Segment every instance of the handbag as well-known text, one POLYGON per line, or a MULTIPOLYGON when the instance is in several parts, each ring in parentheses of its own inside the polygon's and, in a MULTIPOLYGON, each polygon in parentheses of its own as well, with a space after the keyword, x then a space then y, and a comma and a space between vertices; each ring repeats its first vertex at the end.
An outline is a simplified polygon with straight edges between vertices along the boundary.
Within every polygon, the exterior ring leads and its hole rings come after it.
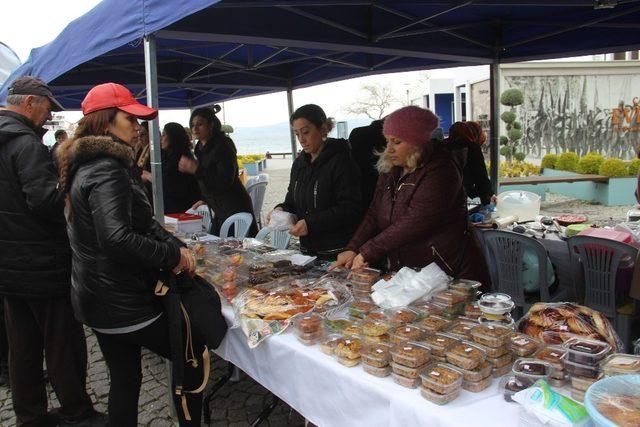
POLYGON ((186 274, 182 273, 177 276, 170 272, 162 272, 155 288, 155 294, 161 298, 168 319, 169 329, 172 369, 172 378, 174 393, 180 397, 183 411, 186 420, 191 420, 186 401, 186 394, 197 394, 203 392, 209 379, 210 367, 210 359, 209 348, 217 348, 222 341, 228 328, 226 321, 222 314, 219 296, 208 282, 200 276, 191 277, 186 274), (193 341, 205 343, 202 356, 203 370, 203 380, 200 386, 192 390, 183 389, 184 379, 184 371, 187 367, 198 368, 198 362, 193 347, 193 341))

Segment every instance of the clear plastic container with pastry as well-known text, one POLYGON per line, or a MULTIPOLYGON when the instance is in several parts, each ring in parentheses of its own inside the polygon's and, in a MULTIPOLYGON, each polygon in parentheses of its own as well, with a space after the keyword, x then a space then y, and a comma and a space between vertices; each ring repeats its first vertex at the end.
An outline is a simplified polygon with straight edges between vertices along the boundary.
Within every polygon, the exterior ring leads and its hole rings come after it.
POLYGON ((595 378, 600 377, 601 373, 599 365, 590 365, 572 362, 568 358, 565 362, 565 370, 571 377, 576 376, 586 378, 595 378))
POLYGON ((348 310, 350 316, 355 318, 362 319, 371 311, 377 308, 373 302, 363 301, 365 300, 354 301, 349 307, 348 310))
POLYGON ((619 353, 610 355, 600 363, 600 367, 605 376, 611 376, 627 374, 640 374, 640 355, 622 354, 619 353))
POLYGON ((497 321, 501 320, 512 311, 515 306, 515 304, 509 295, 502 293, 486 293, 481 296, 478 302, 479 307, 483 314, 483 316, 489 320, 497 321))
POLYGON ((424 338, 422 342, 431 349, 431 354, 438 357, 445 357, 446 350, 452 345, 460 341, 457 337, 444 333, 434 333, 436 334, 431 334, 424 338))
POLYGON ((457 369, 449 364, 441 363, 436 363, 428 366, 426 370, 422 373, 421 378, 422 386, 439 394, 447 394, 460 389, 463 379, 463 374, 457 369))
POLYGON ((450 309, 457 306, 461 304, 466 304, 467 300, 466 294, 451 290, 446 290, 438 293, 434 295, 433 300, 434 302, 442 305, 450 309))
POLYGON ((457 279, 450 284, 449 287, 450 290, 457 292, 466 296, 466 301, 471 302, 475 300, 479 291, 481 287, 481 283, 476 281, 463 279, 457 279))
POLYGON ((354 324, 354 320, 351 319, 345 316, 334 316, 325 319, 324 322, 325 327, 332 332, 337 333, 341 333, 345 328, 354 324))
POLYGON ((482 312, 479 305, 477 301, 475 301, 475 302, 467 304, 465 307, 464 314, 465 316, 470 318, 477 319, 481 317, 482 316, 482 312))
POLYGON ((385 311, 385 312, 389 319, 389 321, 392 325, 397 326, 415 322, 418 318, 418 313, 410 308, 393 308, 385 311))
POLYGON ((567 355, 567 350, 560 346, 556 346, 550 345, 540 349, 536 352, 534 357, 537 359, 542 360, 548 363, 552 366, 554 372, 560 371, 564 371, 564 362, 567 355))
POLYGON ((528 358, 522 358, 515 361, 512 369, 514 376, 522 380, 531 380, 534 382, 540 379, 547 380, 552 370, 551 365, 546 362, 540 360, 528 358))
POLYGON ((410 305, 411 308, 417 312, 418 312, 421 317, 426 317, 430 315, 442 315, 445 309, 443 306, 430 301, 418 300, 410 305))
POLYGON ((428 347, 414 343, 402 343, 393 347, 390 352, 392 358, 394 362, 405 366, 414 368, 423 365, 429 361, 430 357, 430 351, 428 347))
POLYGON ((350 272, 348 277, 351 282, 355 285, 360 284, 368 285, 370 287, 374 284, 379 280, 381 275, 380 270, 375 269, 371 268, 363 268, 358 270, 354 270, 350 272))
POLYGON ((382 368, 388 366, 391 359, 391 353, 390 355, 391 346, 381 343, 379 344, 365 344, 362 348, 360 353, 363 363, 367 363, 369 365, 382 368))
POLYGON ((470 370, 460 368, 456 368, 463 373, 464 381, 476 382, 480 381, 486 378, 491 376, 493 367, 490 363, 485 361, 474 369, 470 370))
POLYGON ((481 324, 472 329, 470 333, 473 341, 486 346, 496 348, 506 346, 510 343, 510 338, 514 333, 512 329, 503 326, 492 324, 481 324))
POLYGON ((512 373, 512 366, 511 364, 507 364, 503 366, 498 368, 497 367, 493 367, 492 372, 492 377, 495 378, 500 378, 508 374, 512 373))
POLYGON ((512 355, 510 352, 498 357, 487 357, 486 360, 489 363, 495 368, 501 368, 505 366, 510 366, 513 360, 512 355))
POLYGON ((467 341, 463 341, 454 345, 448 349, 446 356, 448 362, 458 367, 469 370, 474 369, 483 363, 486 359, 486 354, 476 345, 467 341))
POLYGON ((488 358, 499 358, 507 354, 511 357, 511 352, 509 346, 504 345, 500 347, 490 347, 476 342, 475 344, 484 351, 488 358))
POLYGON ((564 343, 563 347, 567 349, 567 361, 578 364, 597 366, 601 360, 605 358, 611 351, 611 346, 605 342, 579 337, 575 337, 568 340, 564 343))
POLYGON ((502 378, 499 384, 499 390, 502 390, 503 396, 505 401, 510 402, 514 402, 512 396, 518 392, 530 387, 536 382, 531 379, 527 378, 520 378, 512 375, 502 378))
POLYGON ((463 381, 462 388, 465 390, 475 393, 481 392, 487 388, 491 385, 492 378, 493 377, 489 376, 479 381, 463 381))
POLYGON ((420 375, 428 365, 423 365, 416 367, 410 367, 391 361, 390 365, 394 374, 402 376, 402 377, 414 380, 419 380, 420 375))
POLYGON ((536 353, 536 352, 542 344, 532 337, 525 334, 518 333, 514 335, 510 338, 510 347, 513 354, 519 357, 528 357, 536 353))
POLYGON ((381 337, 388 334, 391 327, 389 323, 385 320, 378 320, 374 318, 368 316, 362 323, 362 331, 363 335, 370 337, 381 337))
POLYGON ((417 388, 420 383, 420 379, 418 378, 410 378, 392 371, 392 377, 395 383, 396 383, 404 387, 413 389, 417 388))
POLYGON ((334 354, 337 358, 339 362, 346 366, 354 366, 359 363, 361 358, 360 353, 362 346, 362 341, 357 338, 352 338, 344 337, 339 339, 334 350, 334 354))
POLYGON ((449 334, 455 336, 461 339, 471 339, 471 331, 478 326, 478 323, 462 320, 456 320, 451 323, 445 331, 449 334))
POLYGON ((428 333, 432 334, 441 331, 450 324, 451 321, 441 316, 435 315, 429 315, 418 322, 417 325, 428 333))
POLYGON ((382 367, 371 365, 365 362, 363 357, 362 361, 362 365, 363 371, 371 375, 382 378, 390 375, 392 371, 391 366, 387 365, 382 367))
POLYGON ((342 339, 342 336, 338 334, 330 334, 322 338, 320 342, 320 348, 322 352, 328 355, 334 355, 335 348, 336 348, 340 339, 342 339))
POLYGON ((570 381, 572 389, 580 390, 585 391, 594 383, 603 378, 603 376, 601 373, 593 377, 583 377, 574 375, 570 377, 570 381))
POLYGON ((398 344, 409 341, 418 341, 422 339, 426 334, 424 330, 417 326, 411 325, 400 325, 402 326, 397 326, 390 331, 390 341, 394 344, 398 344))
POLYGON ((441 394, 437 393, 432 390, 428 389, 429 388, 420 387, 421 396, 427 400, 433 403, 440 405, 444 405, 454 400, 459 396, 460 392, 460 388, 456 389, 448 394, 441 394))
POLYGON ((317 332, 323 329, 323 319, 320 315, 313 313, 301 315, 294 319, 294 325, 296 329, 299 333, 310 333, 317 332))
POLYGON ((355 321, 350 324, 344 327, 342 331, 343 336, 348 337, 352 337, 359 338, 362 334, 362 321, 355 321))

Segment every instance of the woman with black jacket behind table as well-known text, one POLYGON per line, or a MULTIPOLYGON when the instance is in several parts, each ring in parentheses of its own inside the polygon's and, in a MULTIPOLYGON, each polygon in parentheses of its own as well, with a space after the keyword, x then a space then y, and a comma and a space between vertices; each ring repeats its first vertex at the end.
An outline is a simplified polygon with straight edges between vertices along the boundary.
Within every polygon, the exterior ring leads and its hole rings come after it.
POLYGON ((315 255, 324 260, 333 260, 344 248, 357 228, 362 216, 361 185, 359 169, 351 157, 347 141, 339 139, 327 138, 327 134, 331 131, 332 123, 318 105, 308 104, 297 109, 290 118, 290 122, 303 150, 293 163, 290 176, 290 181, 285 201, 274 209, 289 212, 297 216, 297 223, 289 229, 290 234, 300 237, 301 249, 304 253, 315 255))
MULTIPOLYGON (((71 299, 76 318, 94 331, 110 372, 110 386, 108 406, 109 426, 137 426, 138 400, 142 377, 141 366, 141 346, 168 359, 171 354, 169 321, 154 290, 161 270, 177 272, 195 270, 195 260, 190 251, 154 220, 152 210, 133 164, 133 150, 140 127, 137 118, 152 119, 158 111, 138 103, 128 89, 118 84, 106 83, 92 88, 82 102, 83 115, 74 137, 63 144, 59 150, 60 185, 67 193, 67 229, 72 251, 72 278, 71 299)), ((185 390, 193 390, 203 379, 201 351, 205 348, 194 336, 193 347, 199 361, 199 369, 185 368, 185 390)), ((181 425, 200 425, 202 394, 186 394, 186 403, 193 421, 186 421, 183 411, 177 410, 181 425)), ((174 396, 176 407, 181 408, 180 396, 174 396)))
MULTIPOLYGON (((179 162, 178 171, 194 175, 199 184, 204 201, 214 213, 210 232, 215 235, 219 235, 221 226, 227 218, 234 214, 242 212, 253 213, 252 202, 250 197, 239 178, 239 172, 237 162, 237 150, 232 140, 222 132, 220 122, 211 109, 207 108, 198 108, 192 112, 190 121, 193 137, 198 140, 195 150, 196 160, 183 155, 179 162)), ((249 238, 255 236, 257 232, 257 226, 254 218, 248 233, 249 238)))
POLYGON ((164 209, 165 213, 177 213, 184 212, 200 199, 200 192, 197 181, 193 175, 180 172, 178 169, 179 160, 183 156, 194 159, 189 146, 190 140, 188 135, 183 126, 178 123, 170 122, 165 125, 162 132, 161 141, 162 174, 164 209))

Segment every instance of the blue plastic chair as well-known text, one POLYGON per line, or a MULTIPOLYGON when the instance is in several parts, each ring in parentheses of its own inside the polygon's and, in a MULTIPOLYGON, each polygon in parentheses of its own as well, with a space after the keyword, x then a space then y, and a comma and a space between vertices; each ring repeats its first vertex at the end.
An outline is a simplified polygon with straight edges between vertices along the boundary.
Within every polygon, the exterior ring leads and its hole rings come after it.
POLYGON ((514 232, 499 230, 488 230, 483 232, 483 239, 488 250, 488 263, 493 262, 492 275, 492 282, 496 291, 510 295, 518 308, 517 318, 528 311, 532 304, 539 301, 543 302, 560 301, 569 298, 572 290, 560 288, 552 295, 550 294, 547 279, 547 253, 542 244, 532 238, 514 232), (539 285, 539 299, 535 302, 526 297, 523 274, 523 258, 525 249, 532 250, 538 259, 539 271, 538 277, 539 285))
POLYGON ((276 249, 287 249, 291 239, 291 235, 289 234, 287 230, 277 230, 267 227, 260 229, 255 238, 260 241, 264 242, 268 235, 270 241, 270 245, 276 249))
MULTIPOLYGON (((623 260, 627 259, 636 260, 638 249, 627 244, 608 239, 585 236, 573 236, 567 242, 571 258, 572 265, 579 265, 584 273, 584 305, 602 313, 613 323, 614 328, 620 337, 626 349, 630 348, 631 338, 631 325, 635 316, 631 316, 618 313, 616 297, 616 276, 623 260)), ((574 287, 577 291, 577 285, 574 281, 574 287)))
POLYGON ((242 213, 237 213, 227 218, 222 225, 220 231, 220 238, 225 238, 229 237, 229 229, 233 224, 234 230, 234 234, 232 237, 238 238, 242 238, 246 237, 250 227, 253 221, 253 214, 245 212, 240 212, 242 213))

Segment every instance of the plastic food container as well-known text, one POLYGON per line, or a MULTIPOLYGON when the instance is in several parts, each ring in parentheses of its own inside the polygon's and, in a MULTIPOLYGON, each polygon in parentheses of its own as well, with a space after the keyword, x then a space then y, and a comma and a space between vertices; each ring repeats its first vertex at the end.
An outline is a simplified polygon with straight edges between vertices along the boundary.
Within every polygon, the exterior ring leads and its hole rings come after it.
POLYGON ((360 301, 356 301, 349 306, 348 311, 350 316, 359 319, 363 319, 368 313, 376 308, 376 306, 374 303, 362 300, 358 300, 360 301))
POLYGON ((500 217, 516 216, 519 222, 533 221, 539 215, 540 211, 541 197, 534 193, 521 190, 513 190, 500 193, 497 197, 497 208, 500 217))
POLYGON ((409 341, 418 341, 422 339, 425 335, 425 331, 420 328, 416 326, 410 325, 403 325, 395 327, 390 333, 390 341, 394 344, 398 344, 409 341))
POLYGON ((592 378, 573 376, 571 378, 571 385, 573 389, 585 391, 594 383, 601 379, 602 375, 592 378))
POLYGON ((584 400, 585 394, 586 392, 581 390, 573 389, 572 387, 571 392, 571 398, 576 401, 582 403, 584 400))
POLYGON ((564 343, 564 347, 568 350, 567 361, 572 362, 576 364, 593 365, 595 366, 611 352, 611 346, 605 342, 587 339, 580 337, 575 337, 568 340, 564 343))
POLYGON ((366 336, 375 337, 379 337, 387 334, 390 329, 390 325, 384 320, 378 320, 367 317, 362 324, 362 334, 366 336))
POLYGON ((371 375, 378 377, 386 377, 390 375, 392 371, 390 366, 388 365, 382 367, 371 365, 365 362, 364 358, 362 358, 362 367, 365 372, 371 375))
POLYGON ((527 388, 534 384, 534 380, 518 378, 514 376, 508 376, 501 379, 499 385, 499 389, 503 391, 503 396, 505 401, 510 402, 514 402, 512 397, 514 394, 527 388))
POLYGON ((411 308, 417 312, 422 317, 426 317, 430 315, 441 315, 445 309, 442 306, 429 301, 420 300, 411 304, 411 308))
POLYGON ((321 341, 324 335, 324 331, 321 329, 315 332, 305 333, 301 333, 299 332, 296 334, 299 341, 303 344, 308 346, 317 344, 321 341))
POLYGON ((335 317, 325 319, 324 324, 326 328, 332 332, 337 333, 341 332, 348 326, 352 325, 354 322, 353 320, 343 316, 335 317))
POLYGON ((334 350, 334 354, 338 357, 350 359, 360 359, 360 352, 362 348, 362 343, 360 339, 354 338, 344 337, 337 340, 336 346, 334 350))
POLYGON ((361 350, 360 354, 363 362, 371 366, 380 368, 388 366, 391 359, 390 350, 390 346, 383 344, 370 344, 364 346, 361 350))
POLYGON ((354 270, 349 273, 349 280, 354 284, 367 284, 372 285, 376 283, 380 278, 380 271, 376 269, 368 268, 364 268, 359 270, 354 270))
POLYGON ((560 371, 564 371, 564 361, 567 355, 567 351, 565 348, 558 346, 549 346, 542 348, 537 351, 534 358, 545 361, 551 365, 554 372, 560 371))
POLYGON ((458 397, 460 392, 460 387, 454 390, 448 394, 440 394, 433 391, 427 388, 420 387, 422 397, 431 402, 439 405, 443 405, 448 403, 454 400, 458 397))
POLYGON ((459 339, 451 335, 446 334, 442 333, 438 333, 431 335, 427 336, 422 342, 431 349, 431 354, 440 357, 444 357, 447 349, 452 345, 458 342, 459 339))
POLYGON ((524 380, 528 379, 534 382, 540 379, 548 379, 552 369, 549 363, 535 359, 526 359, 522 358, 515 361, 512 368, 514 376, 524 381, 524 380))
POLYGON ((588 365, 571 362, 570 360, 565 360, 565 368, 566 372, 572 376, 584 377, 587 378, 597 378, 600 374, 600 370, 598 365, 588 365))
POLYGON ((438 293, 434 295, 433 300, 434 302, 442 305, 448 308, 450 308, 460 304, 461 303, 466 303, 466 294, 462 293, 451 290, 446 290, 438 293))
POLYGON ((451 335, 452 335, 461 339, 467 339, 471 337, 471 332, 474 328, 478 326, 478 324, 473 322, 465 321, 458 320, 453 322, 448 328, 446 332, 451 335))
POLYGON ((502 367, 510 365, 512 361, 512 355, 509 353, 507 353, 497 358, 487 357, 487 359, 486 359, 493 367, 498 368, 502 368, 502 367))
POLYGON ((465 370, 458 368, 463 374, 464 381, 476 382, 481 381, 486 378, 491 376, 493 368, 491 364, 485 361, 480 365, 476 368, 472 370, 465 370))
POLYGON ((488 358, 499 358, 505 355, 511 356, 510 348, 508 346, 494 347, 490 347, 476 342, 479 348, 485 351, 488 358))
POLYGON ((612 354, 600 363, 600 367, 605 376, 612 376, 626 374, 636 374, 640 373, 640 355, 620 354, 612 354))
POLYGON ((485 317, 490 320, 499 320, 504 316, 511 312, 515 306, 515 304, 512 299, 508 294, 500 293, 489 293, 483 294, 478 303, 480 309, 485 317))
POLYGON ((478 323, 483 324, 490 324, 504 326, 508 327, 512 329, 513 329, 515 325, 515 321, 513 319, 510 315, 506 315, 502 316, 499 320, 494 320, 486 318, 484 314, 482 314, 484 315, 478 318, 478 323))
POLYGON ((474 341, 485 346, 495 348, 505 347, 510 343, 510 339, 513 334, 513 330, 504 326, 489 324, 481 324, 483 325, 478 325, 472 329, 470 333, 473 340, 474 341))
POLYGON ((499 368, 494 367, 492 370, 492 377, 495 378, 499 378, 511 373, 512 373, 512 365, 511 367, 510 363, 499 368))
POLYGON ((398 384, 407 388, 411 388, 413 389, 417 388, 420 383, 420 378, 408 378, 402 375, 397 374, 394 370, 392 373, 393 380, 398 384))
POLYGON ((361 360, 360 358, 354 359, 338 356, 337 358, 338 362, 345 366, 349 367, 353 367, 358 365, 359 364, 361 360))
POLYGON ((419 379, 421 373, 423 372, 427 365, 423 365, 416 367, 409 367, 392 361, 390 364, 392 370, 395 374, 400 375, 406 378, 415 379, 419 379))
POLYGON ((464 313, 466 317, 476 319, 482 316, 482 312, 477 302, 466 304, 464 313))
POLYGON ((546 381, 552 386, 557 387, 562 387, 565 385, 566 381, 565 377, 560 379, 551 377, 546 381))
POLYGON ((490 386, 492 379, 491 375, 481 380, 476 382, 470 381, 463 381, 462 388, 468 391, 476 393, 484 390, 490 386))
POLYGON ((441 316, 437 315, 430 315, 418 322, 418 326, 419 326, 428 333, 432 334, 440 331, 444 329, 450 322, 449 320, 441 316))
POLYGON ((462 342, 454 345, 449 348, 446 354, 447 361, 452 364, 458 367, 469 370, 474 369, 483 363, 486 359, 486 355, 483 350, 474 344, 467 341, 462 341, 462 342))
POLYGON ((370 297, 371 293, 371 291, 370 290, 366 290, 352 289, 352 294, 355 299, 357 299, 361 300, 365 298, 370 297))
POLYGON ((333 355, 336 345, 337 347, 338 340, 342 338, 339 334, 330 334, 320 341, 320 348, 322 352, 328 355, 333 355))
POLYGON ((511 350, 516 356, 521 357, 528 357, 534 354, 539 349, 539 344, 536 340, 529 336, 524 334, 517 334, 512 336, 510 340, 510 346, 511 350))
POLYGON ((412 343, 403 343, 393 347, 390 352, 392 359, 395 363, 408 367, 415 368, 423 365, 430 360, 430 351, 428 347, 412 343))
POLYGON ((458 279, 449 285, 449 289, 456 292, 463 294, 467 296, 467 301, 470 298, 475 299, 479 289, 482 286, 481 283, 476 281, 463 279, 458 279))
POLYGON ((422 386, 439 394, 447 394, 460 389, 463 381, 463 374, 461 372, 450 365, 442 363, 437 363, 427 367, 421 375, 422 386))
POLYGON ((388 317, 391 324, 397 326, 412 323, 417 320, 418 316, 417 312, 408 308, 396 308, 394 309, 390 309, 386 311, 388 317))
POLYGON ((295 318, 294 323, 297 330, 300 334, 311 333, 316 332, 322 329, 323 318, 320 315, 313 313, 309 314, 305 314, 301 316, 295 318))

